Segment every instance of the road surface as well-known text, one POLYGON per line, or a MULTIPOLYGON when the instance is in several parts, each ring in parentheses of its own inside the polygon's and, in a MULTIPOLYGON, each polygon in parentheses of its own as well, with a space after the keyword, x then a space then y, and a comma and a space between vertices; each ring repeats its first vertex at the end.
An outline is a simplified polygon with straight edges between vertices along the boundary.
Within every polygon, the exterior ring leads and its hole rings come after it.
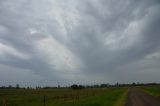
POLYGON ((131 88, 129 92, 126 104, 126 106, 160 106, 160 99, 152 96, 146 93, 145 93, 139 89, 135 88, 131 88))

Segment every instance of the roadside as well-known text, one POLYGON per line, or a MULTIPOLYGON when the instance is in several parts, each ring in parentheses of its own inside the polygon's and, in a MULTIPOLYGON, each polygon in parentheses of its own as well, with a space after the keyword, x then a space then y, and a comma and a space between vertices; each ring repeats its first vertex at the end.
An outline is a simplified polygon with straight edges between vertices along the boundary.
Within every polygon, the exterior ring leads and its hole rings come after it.
POLYGON ((114 106, 124 106, 126 103, 128 93, 129 89, 127 89, 117 102, 116 102, 114 106))

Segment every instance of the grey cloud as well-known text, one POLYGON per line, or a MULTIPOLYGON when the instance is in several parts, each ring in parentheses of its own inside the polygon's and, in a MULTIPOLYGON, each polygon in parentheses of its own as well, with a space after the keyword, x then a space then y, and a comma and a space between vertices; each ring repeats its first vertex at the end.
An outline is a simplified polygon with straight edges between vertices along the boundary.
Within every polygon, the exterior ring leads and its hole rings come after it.
MULTIPOLYGON (((125 72, 129 75, 134 72, 130 71, 129 68, 125 68, 129 63, 132 70, 144 70, 137 64, 132 63, 143 61, 146 56, 160 50, 159 43, 160 16, 159 12, 160 4, 159 0, 122 0, 118 1, 114 0, 106 0, 96 1, 90 0, 82 1, 68 0, 70 1, 46 0, 48 1, 40 0, 38 1, 16 0, 16 2, 10 1, 1 1, 0 6, 0 44, 7 45, 3 47, 9 47, 13 48, 17 55, 13 55, 13 53, 5 52, 5 57, 0 54, 0 64, 5 64, 5 68, 8 66, 32 71, 34 74, 39 75, 49 80, 55 80, 63 83, 64 79, 67 83, 75 81, 85 83, 83 79, 86 79, 87 84, 94 79, 98 82, 113 82, 120 81, 124 82, 130 78, 121 79, 121 73, 125 72), (27 59, 18 57, 18 53, 22 56, 26 55, 31 58, 27 59), (60 63, 63 64, 61 70, 56 68, 60 63), (51 39, 50 41, 42 42, 45 39, 51 39), (121 70, 122 66, 125 71, 121 70), (57 47, 53 46, 57 44, 57 47), (41 47, 38 50, 37 47, 41 47), (76 71, 70 71, 72 70, 78 70, 76 71)), ((148 64, 154 71, 154 62, 150 61, 148 64)), ((0 53, 5 49, 0 47, 0 53)), ((140 81, 146 80, 145 76, 140 81)), ((144 61, 140 64, 146 64, 144 61)), ((134 78, 129 81, 135 80, 134 78)))
MULTIPOLYGON (((115 36, 118 38, 122 36, 119 32, 123 32, 128 27, 131 22, 137 21, 145 19, 146 15, 147 15, 149 10, 152 6, 157 5, 156 2, 151 3, 149 2, 139 1, 141 2, 134 2, 136 3, 129 2, 125 3, 121 2, 117 2, 116 7, 112 9, 111 7, 111 18, 102 18, 104 17, 100 14, 101 12, 102 11, 98 11, 99 7, 95 7, 98 5, 89 2, 81 6, 85 7, 83 12, 81 16, 83 17, 82 20, 81 24, 74 33, 72 31, 71 34, 73 37, 73 43, 75 51, 80 55, 82 59, 84 59, 85 64, 92 69, 86 69, 93 71, 93 70, 97 71, 104 70, 102 71, 108 70, 112 70, 115 66, 120 64, 124 64, 130 61, 132 61, 136 59, 140 59, 146 54, 148 54, 148 52, 152 52, 151 48, 152 49, 156 48, 154 47, 152 48, 147 44, 144 43, 151 43, 147 41, 148 40, 143 39, 137 44, 132 45, 132 47, 128 48, 124 50, 124 49, 114 52, 110 51, 107 47, 104 46, 103 42, 100 41, 104 39, 104 36, 103 36, 105 32, 118 32, 118 35, 115 36), (137 10, 137 14, 133 13, 137 10), (123 7, 125 9, 120 9, 123 7), (87 43, 86 45, 83 43, 87 43), (136 47, 139 46, 138 48, 136 47)), ((148 33, 145 36, 144 32, 140 32, 138 36, 143 37, 147 36, 147 35, 152 38, 152 37, 147 30, 148 33)), ((104 8, 102 12, 106 10, 107 10, 108 6, 105 5, 108 5, 104 3, 100 5, 104 8)), ((147 22, 146 26, 141 26, 144 27, 148 26, 148 28, 143 29, 146 30, 150 29, 150 26, 155 24, 151 24, 147 22)), ((156 13, 151 17, 155 17, 156 13)), ((154 30, 149 31, 154 33, 154 30)), ((158 18, 157 20, 153 20, 155 21, 159 21, 158 18)), ((156 37, 156 34, 152 35, 156 37)), ((115 3, 111 4, 113 3, 110 4, 111 6, 115 3)), ((157 29, 159 28, 158 26, 157 29)))

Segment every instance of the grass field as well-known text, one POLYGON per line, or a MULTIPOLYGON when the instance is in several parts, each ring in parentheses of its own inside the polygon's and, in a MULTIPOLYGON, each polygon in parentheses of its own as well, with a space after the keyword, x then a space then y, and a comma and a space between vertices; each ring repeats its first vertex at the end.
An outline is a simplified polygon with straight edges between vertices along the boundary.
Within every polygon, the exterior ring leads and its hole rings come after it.
POLYGON ((142 87, 142 90, 147 93, 153 96, 160 97, 160 86, 148 86, 146 87, 142 87))
POLYGON ((15 90, 0 90, 0 106, 2 106, 6 104, 8 106, 123 106, 125 102, 126 95, 128 90, 128 88, 108 88, 106 89, 86 89, 80 90, 62 89, 53 89, 29 90, 21 90, 23 89, 15 90), (45 99, 45 105, 44 102, 44 97, 45 99))

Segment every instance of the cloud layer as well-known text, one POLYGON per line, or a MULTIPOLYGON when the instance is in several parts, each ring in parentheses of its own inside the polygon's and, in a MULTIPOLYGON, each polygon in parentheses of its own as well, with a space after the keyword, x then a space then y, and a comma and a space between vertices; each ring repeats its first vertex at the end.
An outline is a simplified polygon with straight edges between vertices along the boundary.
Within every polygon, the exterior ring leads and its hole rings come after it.
POLYGON ((0 79, 2 82, 0 86, 4 85, 20 83, 23 86, 35 86, 39 85, 43 86, 48 85, 55 85, 58 83, 65 85, 75 83, 87 84, 98 83, 112 83, 119 82, 123 83, 140 82, 160 82, 159 76, 160 74, 159 67, 160 59, 160 36, 159 38, 160 30, 160 4, 159 0, 118 0, 87 0, 83 1, 73 0, 27 0, 17 0, 13 1, 7 0, 0 0, 0 79))

